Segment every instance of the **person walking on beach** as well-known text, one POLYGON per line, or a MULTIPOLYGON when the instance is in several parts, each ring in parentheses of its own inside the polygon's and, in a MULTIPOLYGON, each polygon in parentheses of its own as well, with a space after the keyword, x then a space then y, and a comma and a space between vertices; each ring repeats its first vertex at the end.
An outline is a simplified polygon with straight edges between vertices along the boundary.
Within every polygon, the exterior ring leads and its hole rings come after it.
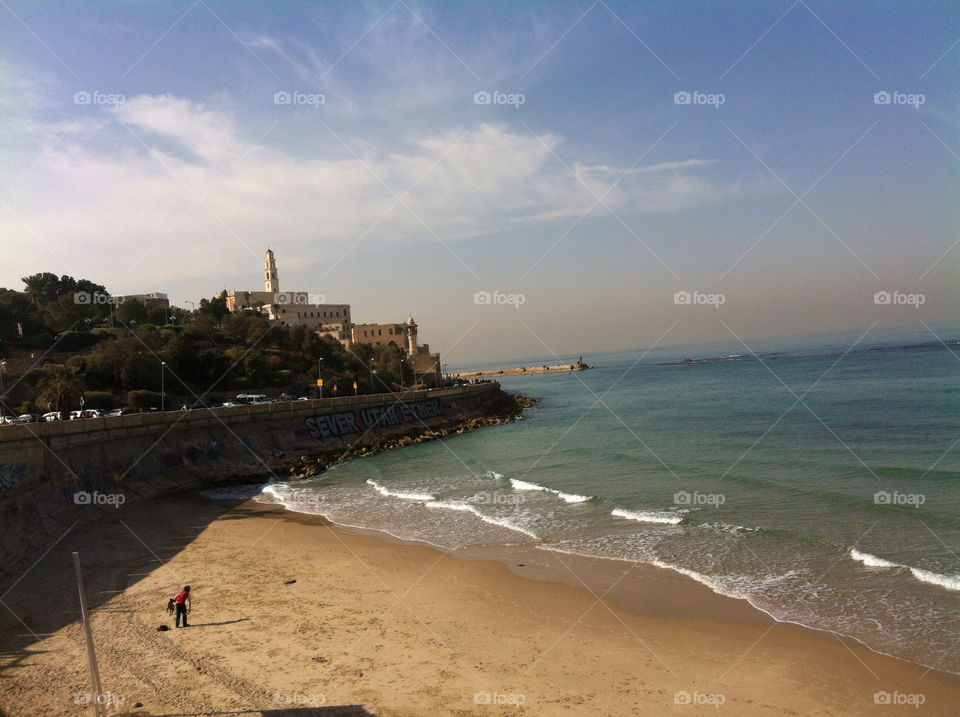
POLYGON ((187 616, 188 612, 192 609, 192 604, 190 590, 190 586, 186 585, 174 598, 176 613, 176 627, 180 628, 181 615, 183 619, 183 627, 188 627, 187 616))

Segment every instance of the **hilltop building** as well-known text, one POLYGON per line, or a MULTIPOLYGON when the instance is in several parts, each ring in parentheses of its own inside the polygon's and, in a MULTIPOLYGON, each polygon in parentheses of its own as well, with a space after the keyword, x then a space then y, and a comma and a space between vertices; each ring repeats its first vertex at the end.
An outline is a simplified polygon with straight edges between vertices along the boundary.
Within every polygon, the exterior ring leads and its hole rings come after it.
POLYGON ((405 324, 392 323, 386 324, 354 324, 352 331, 353 344, 366 343, 379 348, 393 342, 405 353, 409 364, 417 377, 433 376, 437 386, 441 383, 442 378, 439 353, 430 353, 429 344, 418 345, 417 336, 418 326, 411 315, 405 324))
POLYGON ((119 304, 126 300, 131 299, 139 301, 148 309, 153 309, 157 308, 168 309, 170 305, 168 297, 165 293, 159 292, 152 292, 147 294, 143 294, 116 296, 112 297, 115 302, 119 304))
POLYGON ((249 309, 261 311, 269 320, 290 326, 305 326, 320 335, 333 337, 349 350, 356 343, 366 343, 378 348, 393 342, 402 350, 419 380, 429 375, 438 386, 442 379, 439 353, 430 353, 429 344, 418 345, 417 336, 418 326, 411 316, 406 323, 368 324, 352 324, 350 304, 337 304, 317 303, 318 296, 307 292, 281 292, 274 253, 268 248, 265 255, 264 272, 264 291, 231 290, 226 292, 226 305, 231 312, 249 309))
POLYGON ((317 302, 318 297, 311 293, 302 291, 286 292, 280 291, 277 267, 272 250, 268 249, 265 256, 264 275, 264 291, 247 291, 233 290, 226 293, 227 308, 231 311, 238 311, 248 309, 258 310, 265 314, 269 320, 290 326, 304 326, 319 333, 332 336, 342 342, 350 342, 350 328, 352 324, 349 304, 330 304, 317 302))

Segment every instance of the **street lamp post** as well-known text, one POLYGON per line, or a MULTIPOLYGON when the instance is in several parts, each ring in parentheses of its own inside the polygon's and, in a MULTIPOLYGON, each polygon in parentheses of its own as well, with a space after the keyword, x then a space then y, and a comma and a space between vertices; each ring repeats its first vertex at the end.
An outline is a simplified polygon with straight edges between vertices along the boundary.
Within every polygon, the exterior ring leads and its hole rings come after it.
POLYGON ((161 363, 161 412, 165 411, 165 368, 167 364, 164 360, 161 363))
POLYGON ((0 362, 0 416, 5 415, 5 401, 4 376, 6 369, 7 363, 5 360, 0 362))
POLYGON ((370 379, 371 393, 374 393, 373 376, 374 368, 373 370, 374 362, 372 358, 369 365, 370 375, 370 379))
POLYGON ((318 384, 319 398, 323 397, 322 372, 322 363, 323 359, 321 356, 318 360, 318 384))

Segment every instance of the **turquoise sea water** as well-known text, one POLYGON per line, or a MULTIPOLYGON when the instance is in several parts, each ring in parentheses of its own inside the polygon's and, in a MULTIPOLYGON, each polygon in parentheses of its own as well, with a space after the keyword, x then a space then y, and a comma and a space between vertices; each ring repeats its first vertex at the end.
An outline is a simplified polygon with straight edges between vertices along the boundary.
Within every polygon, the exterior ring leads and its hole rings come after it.
MULTIPOLYGON (((956 645, 960 631, 960 326, 938 326, 934 335, 927 327, 757 342, 748 350, 738 342, 585 356, 598 369, 572 374, 506 377, 502 387, 538 398, 536 406, 515 423, 348 462, 312 480, 266 486, 261 500, 278 500, 294 510, 325 514, 336 523, 380 530, 447 548, 522 544, 591 556, 642 561, 679 570, 723 594, 744 598, 778 619, 830 630, 858 639, 872 649, 960 674, 956 645)), ((553 358, 502 365, 555 363, 553 358)))

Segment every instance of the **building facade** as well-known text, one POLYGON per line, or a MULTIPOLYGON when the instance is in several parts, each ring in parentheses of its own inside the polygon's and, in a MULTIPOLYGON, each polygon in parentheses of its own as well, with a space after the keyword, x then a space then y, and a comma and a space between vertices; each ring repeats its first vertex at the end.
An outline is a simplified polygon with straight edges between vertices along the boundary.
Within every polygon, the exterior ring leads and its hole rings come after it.
POLYGON ((300 291, 280 291, 277 266, 273 252, 268 248, 265 255, 264 268, 264 291, 231 290, 226 292, 226 306, 231 311, 254 310, 262 312, 271 321, 290 326, 304 326, 320 335, 333 337, 349 350, 356 344, 371 344, 376 350, 393 342, 400 349, 420 382, 425 378, 439 386, 442 380, 439 354, 430 353, 429 344, 419 345, 417 336, 418 326, 411 316, 406 323, 356 324, 352 322, 350 304, 317 303, 318 295, 300 291))
POLYGON ((377 348, 393 343, 404 352, 410 366, 420 381, 427 376, 439 386, 442 379, 439 353, 431 353, 428 344, 419 345, 418 340, 418 326, 411 315, 406 323, 372 324, 357 324, 353 326, 352 339, 354 344, 365 343, 377 348))
POLYGON ((335 336, 339 340, 350 340, 349 328, 352 323, 349 304, 329 304, 317 301, 318 295, 305 291, 281 292, 274 253, 268 248, 265 255, 264 272, 264 291, 248 291, 234 290, 226 292, 226 304, 229 311, 256 310, 265 314, 269 320, 291 326, 304 326, 312 330, 335 336))
POLYGON ((153 292, 144 294, 117 296, 112 298, 119 304, 126 300, 131 299, 139 301, 148 309, 160 308, 165 309, 169 309, 169 300, 167 294, 160 292, 153 292))

